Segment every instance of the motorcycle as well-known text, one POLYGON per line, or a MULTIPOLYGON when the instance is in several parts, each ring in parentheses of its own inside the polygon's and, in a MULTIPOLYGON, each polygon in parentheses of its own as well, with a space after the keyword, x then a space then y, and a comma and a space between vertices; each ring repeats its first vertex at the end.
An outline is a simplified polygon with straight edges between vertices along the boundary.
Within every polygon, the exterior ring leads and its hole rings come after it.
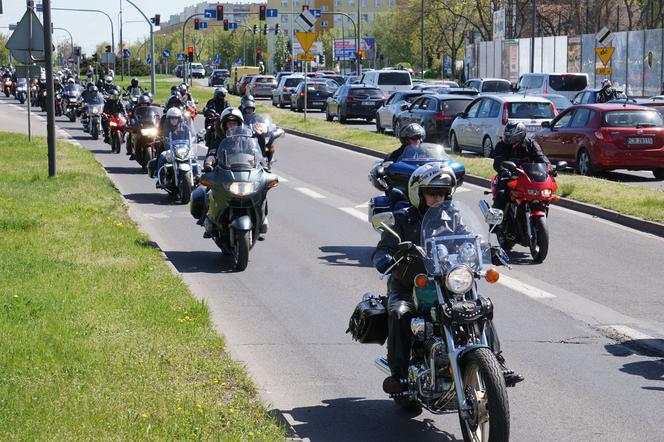
POLYGON ((270 170, 275 149, 273 145, 274 141, 285 134, 284 131, 273 124, 272 119, 270 115, 261 115, 254 113, 246 116, 243 124, 253 132, 255 136, 262 138, 263 143, 258 142, 260 146, 262 144, 263 155, 268 159, 267 169, 270 170))
POLYGON ((193 191, 198 185, 201 174, 201 170, 194 147, 195 135, 191 120, 185 118, 183 124, 186 125, 186 130, 177 133, 185 134, 181 137, 174 137, 172 133, 167 134, 165 141, 167 148, 159 156, 148 163, 148 172, 150 177, 157 177, 157 187, 166 190, 172 197, 177 198, 184 204, 189 203, 193 191))
POLYGON ((3 91, 6 97, 9 97, 12 91, 13 87, 13 83, 12 79, 8 77, 4 79, 3 84, 3 91))
POLYGON ((215 142, 216 138, 215 129, 217 124, 220 120, 221 116, 212 108, 208 117, 208 124, 205 128, 205 139, 204 137, 206 147, 211 148, 215 142))
POLYGON ((47 89, 43 89, 40 93, 39 98, 39 105, 41 108, 42 112, 46 112, 47 110, 47 98, 48 94, 47 89))
POLYGON ((127 121, 126 117, 122 113, 118 113, 110 115, 109 120, 109 133, 111 149, 111 152, 120 153, 121 149, 121 146, 124 142, 124 138, 126 129, 127 121))
MULTIPOLYGON (((556 201, 560 199, 555 193, 557 186, 554 176, 557 170, 565 168, 567 164, 564 160, 553 166, 543 163, 524 163, 521 167, 517 167, 515 163, 510 161, 505 161, 500 165, 509 175, 507 186, 509 190, 509 197, 505 210, 503 223, 496 232, 498 242, 503 249, 509 251, 516 243, 529 248, 534 262, 542 263, 548 254, 549 240, 548 229, 546 221, 551 201, 556 201)), ((492 179, 492 194, 495 200, 497 176, 492 179)))
POLYGON ((77 114, 81 105, 81 94, 82 90, 80 85, 69 85, 65 88, 64 95, 64 115, 68 117, 70 122, 76 122, 77 114))
POLYGON ((59 91, 55 93, 54 108, 55 116, 58 117, 58 116, 62 116, 63 112, 63 102, 62 95, 59 91))
POLYGON ((234 270, 244 271, 248 264, 250 250, 262 236, 267 233, 267 192, 278 184, 278 177, 265 169, 265 161, 257 141, 250 130, 244 127, 230 128, 217 149, 217 164, 214 170, 205 174, 201 178, 202 187, 196 190, 192 198, 190 209, 192 216, 202 222, 207 236, 211 237, 224 254, 232 255, 234 270))
POLYGON ((462 185, 465 174, 465 167, 463 163, 451 159, 444 149, 442 145, 430 143, 422 143, 418 145, 414 144, 406 146, 403 153, 397 162, 378 161, 371 170, 368 177, 373 186, 384 194, 370 199, 368 211, 368 218, 370 223, 375 214, 395 210, 408 202, 407 192, 408 182, 413 172, 419 167, 430 162, 441 162, 450 166, 455 173, 458 184, 462 185))
MULTIPOLYGON (((103 96, 98 93, 97 95, 88 97, 88 101, 81 112, 81 124, 82 122, 84 132, 90 133, 93 139, 97 140, 102 130, 101 122, 104 103, 103 96)), ((75 120, 75 111, 71 110, 74 115, 75 120)))
POLYGON ((136 160, 141 166, 143 170, 146 170, 149 163, 152 159, 157 158, 161 151, 158 147, 157 139, 159 132, 158 128, 160 119, 161 108, 157 106, 142 106, 135 107, 131 118, 132 124, 127 127, 128 135, 127 144, 133 153, 136 160))
MULTIPOLYGON (((394 230, 394 216, 391 211, 377 214, 372 221, 374 228, 393 234, 399 241, 399 260, 422 260, 426 272, 415 275, 413 297, 416 311, 411 321, 411 361, 402 393, 390 395, 397 405, 408 410, 426 409, 435 414, 457 411, 464 441, 508 441, 510 427, 507 388, 501 367, 492 349, 497 341, 492 321, 494 306, 490 299, 480 295, 478 280, 483 279, 490 283, 498 282, 499 274, 491 265, 492 248, 480 232, 486 229, 479 216, 463 204, 446 201, 428 209, 422 222, 421 247, 402 240, 394 230)), ((351 317, 348 330, 354 338, 362 343, 384 343, 387 337, 387 318, 386 299, 367 292, 351 317)), ((486 223, 495 224, 502 216, 502 211, 480 204, 486 223)), ((374 363, 384 374, 391 375, 386 357, 377 357, 374 363)))
POLYGON ((16 99, 21 103, 19 104, 24 104, 27 99, 27 81, 25 80, 19 80, 17 85, 16 88, 16 99))
POLYGON ((128 112, 130 112, 134 109, 138 102, 138 98, 142 95, 142 92, 140 88, 132 88, 129 92, 124 94, 122 98, 128 98, 126 108, 128 112))
POLYGON ((193 121, 197 115, 197 112, 195 102, 191 100, 187 100, 184 104, 181 109, 184 117, 187 118, 191 119, 193 121))

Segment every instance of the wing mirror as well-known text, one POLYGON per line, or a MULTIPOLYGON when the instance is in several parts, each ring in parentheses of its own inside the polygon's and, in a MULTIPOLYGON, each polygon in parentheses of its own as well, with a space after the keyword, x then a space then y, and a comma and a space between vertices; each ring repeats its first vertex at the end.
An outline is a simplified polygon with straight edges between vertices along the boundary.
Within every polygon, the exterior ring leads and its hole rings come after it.
POLYGON ((401 238, 392 228, 395 224, 395 220, 394 216, 392 212, 382 212, 373 215, 371 221, 372 225, 374 229, 380 232, 386 231, 396 237, 399 242, 401 242, 401 238))
POLYGON ((196 137, 196 141, 200 143, 201 142, 205 140, 206 131, 205 129, 201 129, 197 134, 196 137))
POLYGON ((550 128, 551 126, 549 121, 544 121, 541 123, 541 127, 544 128, 550 128))
POLYGON ((556 165, 556 170, 562 170, 567 168, 568 167, 568 163, 565 161, 559 161, 556 165))
POLYGON ((403 111, 407 110, 409 107, 410 106, 406 103, 402 103, 400 106, 400 109, 403 111))
POLYGON ((494 208, 490 208, 487 202, 483 200, 480 200, 479 205, 484 217, 486 223, 490 225, 496 226, 502 223, 504 217, 504 213, 502 210, 494 208))

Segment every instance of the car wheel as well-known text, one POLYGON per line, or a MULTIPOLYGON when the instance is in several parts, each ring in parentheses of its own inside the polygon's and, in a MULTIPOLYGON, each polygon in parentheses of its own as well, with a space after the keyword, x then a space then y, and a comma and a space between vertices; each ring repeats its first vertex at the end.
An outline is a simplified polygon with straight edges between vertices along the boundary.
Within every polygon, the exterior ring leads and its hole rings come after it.
POLYGON ((333 121, 334 117, 331 115, 330 115, 328 110, 326 108, 325 115, 326 121, 330 122, 333 121))
POLYGON ((365 119, 367 123, 371 123, 373 121, 373 117, 368 117, 365 119))
POLYGON ((463 151, 462 150, 459 144, 455 133, 453 132, 452 131, 450 138, 450 144, 451 150, 455 153, 460 153, 463 151))
POLYGON ((283 109, 284 107, 285 109, 285 104, 281 99, 280 97, 279 99, 279 107, 283 109))
POLYGON ((592 162, 589 152, 585 149, 581 149, 578 154, 577 159, 577 167, 580 174, 586 176, 591 176, 596 175, 597 171, 595 167, 592 162))
POLYGON ((341 112, 339 112, 338 119, 339 117, 339 121, 341 124, 345 124, 347 121, 347 117, 341 114, 341 112))
POLYGON ((382 133, 384 132, 384 128, 381 127, 380 120, 380 118, 377 114, 376 119, 376 132, 378 133, 382 133))
POLYGON ((664 180, 664 168, 660 168, 656 169, 653 169, 652 172, 656 180, 664 180))
POLYGON ((485 158, 491 158, 493 154, 493 145, 490 138, 486 136, 483 141, 482 146, 482 153, 485 158))

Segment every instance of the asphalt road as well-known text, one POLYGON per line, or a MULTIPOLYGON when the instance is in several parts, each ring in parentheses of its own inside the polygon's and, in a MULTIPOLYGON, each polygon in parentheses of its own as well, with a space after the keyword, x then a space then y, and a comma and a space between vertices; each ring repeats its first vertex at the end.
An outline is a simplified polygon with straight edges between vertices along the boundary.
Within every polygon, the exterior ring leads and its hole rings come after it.
MULTIPOLYGON (((366 221, 366 201, 376 193, 365 178, 374 159, 325 144, 291 136, 279 140, 274 170, 283 180, 270 194, 270 232, 252 251, 247 271, 235 274, 211 240, 202 239, 202 228, 196 225, 186 206, 174 204, 127 156, 110 154, 109 147, 83 133, 79 124, 57 119, 60 134, 92 151, 128 202, 131 215, 159 246, 197 298, 206 300, 217 330, 225 335, 232 355, 245 362, 269 408, 279 411, 299 437, 316 441, 344 441, 461 440, 457 415, 406 415, 381 392, 382 373, 373 367, 373 358, 386 352, 378 346, 356 344, 345 332, 350 314, 364 291, 384 292, 384 286, 369 261, 378 237, 366 221)), ((664 408, 664 354, 644 355, 634 349, 642 342, 664 344, 664 303, 661 299, 662 239, 559 208, 552 208, 549 220, 551 243, 550 255, 542 265, 534 265, 522 247, 511 254, 514 267, 496 286, 481 285, 481 291, 495 302, 497 326, 509 365, 524 374, 527 380, 509 392, 513 441, 662 441, 661 412, 664 408), (623 345, 610 338, 622 334, 635 340, 623 345)), ((25 131, 25 113, 0 96, 0 130, 25 131)), ((456 199, 475 208, 482 195, 481 189, 465 184, 456 199)))

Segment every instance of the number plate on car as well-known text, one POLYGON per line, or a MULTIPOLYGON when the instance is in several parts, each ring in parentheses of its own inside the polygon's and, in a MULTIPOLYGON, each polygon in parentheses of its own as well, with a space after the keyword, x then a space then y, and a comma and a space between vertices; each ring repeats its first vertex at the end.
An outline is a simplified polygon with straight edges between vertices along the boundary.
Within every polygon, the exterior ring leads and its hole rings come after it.
POLYGON ((540 128, 541 130, 541 126, 528 126, 527 125, 526 130, 528 133, 537 132, 540 128))
POLYGON ((373 106, 374 103, 371 101, 365 101, 361 103, 363 104, 361 105, 366 106, 373 106))
POLYGON ((650 137, 639 137, 641 138, 633 137, 628 137, 627 139, 627 143, 630 144, 653 144, 654 142, 654 138, 650 137))
POLYGON ((317 106, 325 104, 321 101, 314 101, 313 100, 312 105, 317 106))

